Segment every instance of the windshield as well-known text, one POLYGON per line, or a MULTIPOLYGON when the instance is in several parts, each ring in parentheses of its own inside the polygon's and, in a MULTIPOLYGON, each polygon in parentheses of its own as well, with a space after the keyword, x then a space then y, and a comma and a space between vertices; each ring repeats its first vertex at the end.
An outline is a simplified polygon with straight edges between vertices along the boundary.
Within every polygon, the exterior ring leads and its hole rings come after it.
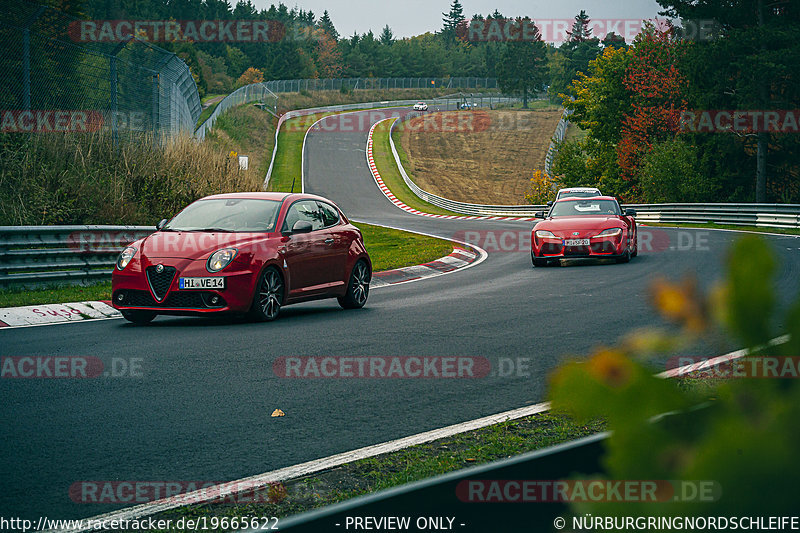
POLYGON ((277 216, 281 202, 273 200, 251 199, 218 199, 200 200, 188 206, 171 220, 162 230, 167 231, 213 231, 236 232, 269 232, 274 231, 277 216))
POLYGON ((556 202, 553 206, 550 213, 550 217, 567 216, 577 216, 620 215, 621 213, 618 205, 615 200, 609 200, 595 199, 593 200, 564 200, 556 202))
POLYGON ((599 191, 563 191, 558 194, 558 198, 566 198, 570 197, 575 198, 585 198, 594 197, 599 195, 599 191))

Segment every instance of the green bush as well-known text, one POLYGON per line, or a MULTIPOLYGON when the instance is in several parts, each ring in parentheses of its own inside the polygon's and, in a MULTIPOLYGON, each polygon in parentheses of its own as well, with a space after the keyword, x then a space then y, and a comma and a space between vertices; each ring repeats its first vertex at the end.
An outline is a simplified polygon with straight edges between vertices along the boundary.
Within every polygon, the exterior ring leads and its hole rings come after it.
POLYGON ((696 148, 678 137, 654 145, 650 151, 644 156, 642 165, 637 171, 637 180, 641 187, 645 200, 650 203, 693 202, 714 201, 716 191, 713 183, 702 175, 698 168, 698 153, 696 148))

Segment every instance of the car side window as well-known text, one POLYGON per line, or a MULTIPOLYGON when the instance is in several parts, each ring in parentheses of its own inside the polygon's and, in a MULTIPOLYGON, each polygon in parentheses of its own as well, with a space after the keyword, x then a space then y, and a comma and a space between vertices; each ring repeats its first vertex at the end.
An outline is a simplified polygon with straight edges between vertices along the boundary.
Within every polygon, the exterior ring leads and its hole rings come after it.
POLYGON ((329 227, 337 224, 340 218, 338 210, 332 206, 326 203, 322 202, 317 202, 322 215, 324 227, 329 227))
POLYGON ((283 228, 286 231, 291 230, 295 223, 302 220, 311 223, 313 231, 324 228, 323 215, 316 201, 312 200, 303 200, 294 203, 288 209, 283 228))

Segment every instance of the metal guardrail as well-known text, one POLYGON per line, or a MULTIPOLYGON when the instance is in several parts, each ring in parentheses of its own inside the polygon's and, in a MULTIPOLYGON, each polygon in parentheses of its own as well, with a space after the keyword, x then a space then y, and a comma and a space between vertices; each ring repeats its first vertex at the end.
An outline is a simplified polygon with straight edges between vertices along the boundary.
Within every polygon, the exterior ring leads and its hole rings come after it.
POLYGON ((712 223, 747 226, 800 229, 800 204, 735 204, 731 203, 707 204, 671 203, 667 204, 627 204, 623 206, 637 209, 637 221, 644 223, 712 223))
MULTIPOLYGON (((281 519, 280 529, 301 532, 336 531, 354 517, 411 516, 412 527, 418 517, 452 517, 457 520, 453 526, 441 528, 469 532, 498 531, 551 531, 554 519, 569 512, 568 503, 554 498, 527 504, 518 502, 505 501, 501 498, 483 500, 489 487, 503 480, 565 480, 577 476, 590 477, 604 471, 602 460, 609 433, 600 433, 591 436, 481 465, 462 469, 372 493, 290 517, 281 519), (476 484, 482 488, 475 491, 476 484)), ((249 529, 242 533, 257 533, 257 529, 249 529)))
MULTIPOLYGON (((800 229, 800 204, 709 204, 671 203, 669 204, 624 204, 624 208, 633 208, 637 210, 637 221, 645 223, 712 223, 761 227, 792 228, 800 229)), ((395 161, 406 185, 421 199, 436 206, 458 213, 474 216, 532 216, 535 212, 545 210, 545 205, 490 205, 459 202, 438 196, 422 189, 411 180, 401 162, 392 137, 395 121, 392 125, 389 135, 390 144, 395 161)), ((566 122, 563 116, 558 126, 564 125, 561 131, 562 139, 566 126, 566 122)), ((556 136, 560 133, 557 127, 556 136)))
POLYGON ((496 78, 474 77, 406 77, 404 78, 336 78, 314 79, 272 80, 264 82, 269 89, 276 93, 287 92, 341 90, 363 90, 409 89, 493 89, 498 87, 496 78))
MULTIPOLYGON (((84 283, 95 280, 108 279, 118 254, 124 246, 155 231, 153 226, 135 226, 88 225, 84 226, 0 226, 0 287, 19 286, 32 287, 59 283, 84 283)), ((782 228, 800 228, 800 204, 626 204, 637 210, 637 220, 641 223, 713 223, 782 228)), ((524 211, 515 211, 516 215, 531 215, 545 206, 479 206, 503 208, 521 207, 524 211)))
POLYGON ((557 125, 556 129, 552 138, 545 158, 544 173, 549 176, 551 173, 552 164, 558 151, 558 144, 563 142, 569 123, 568 117, 572 114, 573 110, 565 109, 557 125))
POLYGON ((155 227, 90 225, 77 226, 0 226, 0 288, 17 285, 27 287, 69 283, 80 283, 109 278, 117 257, 124 246, 155 231, 155 227))

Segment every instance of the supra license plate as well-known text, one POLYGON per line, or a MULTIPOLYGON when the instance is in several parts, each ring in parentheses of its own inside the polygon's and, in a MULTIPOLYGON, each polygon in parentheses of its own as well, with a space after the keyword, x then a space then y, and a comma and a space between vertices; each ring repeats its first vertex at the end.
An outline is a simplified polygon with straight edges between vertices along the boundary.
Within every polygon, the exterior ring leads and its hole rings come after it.
POLYGON ((588 239, 567 239, 563 242, 565 246, 589 246, 590 244, 590 240, 588 239))
POLYGON ((179 280, 179 289, 225 289, 225 277, 181 277, 179 280))

